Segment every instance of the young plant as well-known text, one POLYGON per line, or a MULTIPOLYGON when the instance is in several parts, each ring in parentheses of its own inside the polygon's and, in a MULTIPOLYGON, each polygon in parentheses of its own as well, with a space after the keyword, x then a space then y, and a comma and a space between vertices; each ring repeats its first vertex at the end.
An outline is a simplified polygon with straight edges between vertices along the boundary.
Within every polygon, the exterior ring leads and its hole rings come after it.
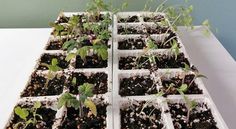
POLYGON ((175 58, 176 61, 178 57, 178 56, 180 53, 180 49, 176 40, 173 40, 172 43, 171 47, 172 46, 170 49, 173 54, 174 54, 175 58))
POLYGON ((100 12, 105 10, 105 11, 109 10, 109 5, 108 5, 103 1, 105 0, 91 0, 90 4, 89 2, 88 5, 88 10, 87 10, 91 15, 91 20, 94 21, 95 21, 100 18, 100 12))
POLYGON ((184 100, 187 110, 186 123, 188 124, 191 111, 197 106, 197 102, 193 100, 190 100, 184 93, 188 88, 187 84, 182 84, 181 87, 180 86, 177 90, 182 96, 184 100))
POLYGON ((88 98, 93 96, 93 85, 88 83, 84 83, 83 85, 79 86, 79 92, 78 97, 79 95, 79 101, 76 97, 69 93, 65 93, 59 98, 58 105, 59 110, 62 106, 71 107, 75 108, 76 110, 79 109, 79 114, 81 118, 85 115, 83 111, 83 108, 84 106, 90 109, 91 113, 95 115, 96 117, 97 113, 97 109, 96 106, 93 101, 88 98))
POLYGON ((58 64, 58 60, 55 58, 53 58, 51 62, 51 64, 42 63, 41 65, 46 66, 48 68, 47 79, 45 84, 46 88, 48 84, 50 80, 51 80, 56 77, 57 73, 56 72, 61 70, 63 69, 59 67, 58 64))
POLYGON ((60 36, 61 38, 62 35, 66 35, 67 33, 67 31, 63 31, 66 29, 65 26, 64 26, 60 24, 52 23, 52 22, 48 24, 52 27, 54 27, 54 30, 53 35, 56 36, 60 36))
POLYGON ((35 102, 33 107, 31 108, 22 108, 19 106, 17 106, 14 110, 15 114, 20 117, 23 121, 21 121, 17 123, 14 125, 14 129, 18 129, 20 127, 24 129, 26 129, 31 123, 34 127, 37 123, 39 118, 41 120, 43 119, 41 115, 39 114, 37 114, 37 109, 41 107, 41 103, 37 101, 38 102, 35 102), (31 114, 33 115, 30 115, 31 114))

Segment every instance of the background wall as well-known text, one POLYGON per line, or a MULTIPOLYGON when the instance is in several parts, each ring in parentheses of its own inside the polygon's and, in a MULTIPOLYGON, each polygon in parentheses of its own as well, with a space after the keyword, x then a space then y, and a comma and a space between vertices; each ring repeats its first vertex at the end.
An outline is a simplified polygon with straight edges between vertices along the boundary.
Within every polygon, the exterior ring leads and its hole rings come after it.
MULTIPOLYGON (((88 0, 0 0, 0 28, 13 28, 20 27, 18 28, 33 27, 48 27, 48 23, 55 20, 60 10, 69 11, 83 11, 86 7, 88 0)), ((211 22, 213 27, 218 28, 218 33, 214 32, 217 37, 232 56, 236 59, 236 26, 233 24, 236 23, 236 13, 235 15, 236 10, 235 6, 236 2, 235 0, 224 0, 226 1, 218 0, 190 0, 190 4, 194 4, 194 11, 193 15, 195 19, 193 24, 197 25, 201 24, 202 20, 208 18, 211 22)), ((145 0, 129 0, 129 8, 126 10, 133 11, 142 9, 145 4, 145 0)), ((120 6, 123 1, 121 0, 113 0, 113 5, 117 7, 120 6)), ((184 0, 169 0, 173 3, 180 3, 184 0)), ((152 5, 157 7, 157 3, 152 5)), ((112 0, 106 0, 108 2, 112 0)), ((155 0, 153 1, 159 1, 155 0)))

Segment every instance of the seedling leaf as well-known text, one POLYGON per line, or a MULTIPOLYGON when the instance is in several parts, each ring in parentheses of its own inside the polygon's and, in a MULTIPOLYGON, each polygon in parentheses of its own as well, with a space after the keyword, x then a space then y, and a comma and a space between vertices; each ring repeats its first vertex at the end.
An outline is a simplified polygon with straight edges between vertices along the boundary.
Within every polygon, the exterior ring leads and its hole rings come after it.
POLYGON ((73 108, 78 109, 80 106, 80 102, 75 98, 77 97, 75 97, 69 93, 64 93, 59 99, 57 107, 58 107, 59 110, 62 106, 66 105, 64 106, 69 107, 75 107, 73 108))
POLYGON ((19 107, 18 105, 14 110, 16 114, 17 115, 22 119, 26 121, 27 117, 28 117, 29 113, 27 110, 27 109, 19 107))
POLYGON ((72 59, 76 57, 76 54, 74 53, 70 53, 66 56, 65 60, 68 62, 72 59))
POLYGON ((97 116, 97 110, 96 106, 93 101, 87 99, 84 101, 84 105, 89 108, 94 115, 97 116))

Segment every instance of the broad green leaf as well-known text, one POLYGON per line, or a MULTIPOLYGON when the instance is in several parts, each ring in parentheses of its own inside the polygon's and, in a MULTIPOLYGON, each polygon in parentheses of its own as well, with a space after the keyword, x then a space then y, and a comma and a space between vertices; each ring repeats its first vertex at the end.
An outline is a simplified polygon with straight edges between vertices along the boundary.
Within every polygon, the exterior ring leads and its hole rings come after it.
POLYGON ((94 115, 97 116, 97 110, 96 106, 93 101, 86 99, 84 103, 85 106, 89 108, 94 115))
POLYGON ((19 116, 21 119, 26 120, 29 114, 29 111, 28 113, 27 109, 19 107, 18 105, 14 110, 15 114, 19 116))
POLYGON ((41 107, 41 102, 37 101, 34 103, 34 108, 37 109, 41 107))
POLYGON ((78 109, 80 105, 80 102, 75 98, 77 97, 75 97, 69 93, 65 93, 62 95, 61 96, 59 99, 58 104, 57 106, 59 110, 62 106, 66 105, 64 106, 68 107, 75 107, 73 108, 78 109))
POLYGON ((178 91, 184 92, 183 93, 187 91, 188 87, 188 85, 186 84, 182 84, 178 89, 178 91))
POLYGON ((72 59, 76 57, 76 54, 74 53, 70 53, 66 56, 65 60, 68 62, 72 59))
POLYGON ((99 57, 100 56, 102 59, 103 60, 107 60, 108 58, 108 52, 106 48, 99 48, 101 49, 97 49, 97 53, 99 57))
POLYGON ((51 64, 52 66, 56 66, 58 64, 58 60, 55 58, 53 58, 51 64))
POLYGON ((78 49, 77 54, 79 54, 82 60, 83 59, 84 60, 88 53, 90 48, 89 46, 85 46, 83 47, 78 49))

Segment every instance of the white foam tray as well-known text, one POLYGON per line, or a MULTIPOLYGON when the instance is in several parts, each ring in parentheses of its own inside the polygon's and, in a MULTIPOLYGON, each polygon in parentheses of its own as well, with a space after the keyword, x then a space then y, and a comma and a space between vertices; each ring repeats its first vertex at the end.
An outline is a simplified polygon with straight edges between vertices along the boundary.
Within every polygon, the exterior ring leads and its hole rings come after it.
MULTIPOLYGON (((94 95, 93 99, 95 100, 97 96, 102 96, 104 99, 104 103, 108 104, 106 111, 107 109, 107 115, 106 122, 107 126, 106 129, 111 129, 113 128, 112 117, 112 71, 112 38, 110 38, 108 42, 108 45, 110 45, 110 48, 108 48, 108 58, 107 63, 108 63, 106 68, 82 68, 76 69, 75 66, 75 61, 76 59, 74 58, 71 60, 67 69, 63 69, 63 71, 59 71, 56 73, 60 74, 64 72, 67 79, 69 77, 67 73, 76 72, 80 72, 85 73, 86 77, 87 76, 94 73, 102 72, 106 73, 108 77, 107 80, 107 84, 108 89, 107 93, 103 94, 94 95)), ((48 108, 52 108, 57 111, 56 118, 62 118, 62 115, 63 117, 66 110, 66 108, 65 107, 58 110, 55 105, 56 105, 56 102, 61 94, 60 95, 46 96, 25 97, 19 99, 18 104, 22 103, 31 104, 36 101, 44 102, 48 101, 52 101, 54 102, 54 106, 48 108)), ((45 47, 45 49, 41 55, 39 59, 38 59, 34 69, 31 71, 35 71, 36 69, 39 65, 40 59, 43 54, 59 55, 66 55, 67 52, 66 52, 62 50, 46 50, 46 48, 49 44, 50 40, 56 40, 60 37, 55 37, 51 35, 50 35, 49 39, 45 47)), ((78 14, 87 14, 84 12, 65 12, 60 15, 70 16, 78 14)), ((48 71, 49 70, 37 70, 36 74, 40 75, 45 76, 48 71)), ((54 124, 52 128, 53 129, 57 129, 57 126, 61 123, 60 119, 57 119, 54 124)), ((12 118, 14 111, 8 119, 8 123, 5 125, 7 126, 12 118)), ((29 77, 29 79, 25 87, 25 89, 30 82, 31 78, 31 77, 29 77)), ((63 91, 63 93, 69 90, 64 86, 63 91)), ((112 30, 112 25, 108 28, 111 32, 112 30)), ((107 12, 102 12, 103 15, 107 12)), ((97 102, 97 104, 101 102, 95 101, 97 102)), ((52 32, 53 30, 55 28, 52 28, 52 32)), ((60 17, 59 15, 57 19, 60 17)), ((112 14, 109 12, 108 12, 108 13, 112 14)))
MULTIPOLYGON (((107 129, 121 129, 120 124, 120 108, 124 108, 129 106, 130 102, 135 100, 139 101, 143 100, 150 101, 157 104, 160 109, 161 109, 163 118, 162 118, 165 129, 174 129, 170 113, 164 113, 165 110, 168 110, 168 106, 164 98, 160 97, 158 99, 155 95, 137 96, 131 96, 121 97, 119 94, 119 79, 122 77, 127 77, 135 75, 148 75, 151 73, 147 70, 121 70, 118 68, 119 62, 119 57, 123 56, 132 55, 139 55, 143 53, 142 50, 119 50, 117 41, 120 39, 140 36, 139 34, 121 35, 117 34, 117 25, 124 25, 126 26, 133 25, 137 26, 145 23, 144 22, 142 16, 165 15, 161 13, 143 12, 123 12, 117 14, 113 16, 113 27, 108 27, 112 32, 113 38, 109 39, 109 44, 112 47, 108 49, 108 68, 90 68, 76 69, 73 67, 75 59, 72 59, 68 68, 63 71, 68 72, 82 72, 87 73, 104 72, 108 74, 108 93, 101 95, 96 96, 103 96, 106 102, 110 104, 107 108, 107 129), (139 17, 140 22, 134 23, 117 23, 117 17, 126 17, 134 15, 140 16, 139 17)), ((203 95, 188 95, 191 99, 195 99, 199 102, 203 102, 207 103, 212 112, 216 122, 219 129, 228 129, 228 128, 217 109, 208 92, 201 79, 197 78, 195 81, 199 88, 203 90, 203 95)), ((31 102, 40 101, 42 102, 47 101, 51 101, 55 103, 59 96, 40 96, 38 97, 29 97, 19 98, 19 103, 24 103, 27 101, 31 102)), ((171 77, 184 72, 180 69, 160 69, 155 72, 156 76, 162 76, 166 71, 170 71, 171 75, 164 75, 167 77, 171 77)), ((60 119, 65 113, 66 109, 62 108, 63 109, 57 111, 56 118, 59 118, 59 120, 54 123, 53 129, 56 129, 60 123, 60 119)), ((167 99, 174 102, 183 102, 181 95, 168 95, 167 99)), ((178 42, 181 46, 181 50, 189 60, 191 64, 191 61, 180 39, 178 37, 178 42)), ((61 50, 45 50, 44 53, 57 54, 66 54, 61 50)), ((158 49, 151 52, 158 53, 165 53, 169 54, 171 50, 165 49, 158 49)), ((70 16, 78 14, 86 14, 83 12, 67 12, 63 14, 66 16, 70 16)), ((163 39, 167 34, 153 34, 152 37, 158 39, 163 39)), ((47 46, 49 41, 58 38, 51 35, 48 41, 47 46)), ((152 25, 154 24, 146 21, 145 25, 152 25)), ((43 74, 48 71, 39 71, 38 70, 39 74, 43 74)), ((38 65, 39 59, 35 67, 35 69, 38 65)), ((54 105, 53 109, 57 110, 54 105)), ((63 92, 64 92, 68 89, 64 89, 63 92)), ((11 118, 9 116, 9 121, 11 118)), ((156 88, 162 87, 161 86, 156 88)))
MULTIPOLYGON (((152 26, 154 24, 150 22, 144 22, 143 16, 148 16, 163 15, 165 18, 165 14, 161 13, 147 12, 121 12, 114 16, 113 22, 114 20, 113 40, 113 79, 113 99, 113 105, 114 115, 113 113, 114 119, 114 129, 121 129, 120 120, 121 116, 120 115, 120 108, 127 107, 127 104, 135 100, 141 101, 139 100, 153 101, 159 104, 159 105, 162 110, 163 124, 165 124, 164 129, 174 129, 174 128, 170 113, 163 113, 163 111, 167 110, 168 106, 166 102, 163 102, 164 98, 162 97, 157 98, 155 95, 135 96, 129 96, 121 97, 119 94, 120 78, 133 76, 138 75, 150 75, 150 71, 145 69, 125 70, 119 70, 119 58, 129 56, 139 56, 143 54, 143 50, 118 50, 118 41, 121 39, 132 38, 130 37, 136 38, 140 36, 140 34, 128 34, 122 35, 118 34, 118 26, 137 26, 148 25, 152 26), (125 18, 135 15, 139 17, 139 22, 131 23, 118 23, 118 17, 125 18)), ((208 105, 211 110, 215 120, 219 129, 228 129, 228 128, 217 109, 206 88, 201 79, 197 78, 194 82, 198 85, 199 89, 203 90, 203 94, 195 95, 190 95, 192 94, 186 95, 195 100, 199 102, 204 102, 208 105)), ((176 69, 158 69, 155 73, 157 78, 161 76, 166 76, 167 78, 175 76, 183 73, 183 71, 180 67, 176 69), (166 75, 164 74, 168 71, 170 74, 166 75)), ((190 62, 190 66, 192 66, 191 60, 188 55, 182 42, 177 34, 177 39, 180 46, 180 50, 190 62)), ((183 101, 181 95, 168 95, 167 99, 178 103, 183 101)), ((158 49, 150 51, 151 53, 170 54, 170 49, 158 49)), ((167 34, 155 34, 150 37, 156 37, 156 39, 163 39, 167 34)), ((157 85, 157 89, 161 88, 161 84, 159 88, 157 85)), ((171 27, 172 31, 174 29, 171 27)))

